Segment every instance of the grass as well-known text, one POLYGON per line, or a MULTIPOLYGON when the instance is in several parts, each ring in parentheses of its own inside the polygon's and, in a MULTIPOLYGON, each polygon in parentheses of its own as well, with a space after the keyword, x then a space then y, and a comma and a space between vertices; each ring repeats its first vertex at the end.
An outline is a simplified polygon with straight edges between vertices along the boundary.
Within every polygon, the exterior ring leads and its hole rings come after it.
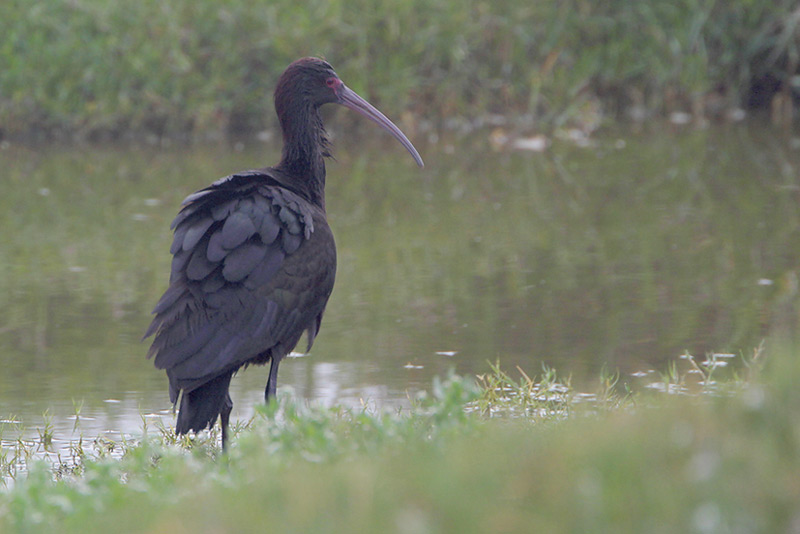
POLYGON ((768 106, 775 95, 790 96, 800 45, 796 4, 790 1, 724 3, 702 0, 650 3, 571 1, 452 2, 335 0, 326 2, 256 1, 234 0, 222 6, 212 0, 163 2, 145 1, 129 6, 106 0, 61 0, 3 3, 0 10, 0 125, 5 136, 47 138, 61 134, 96 139, 142 135, 181 137, 250 133, 274 126, 270 94, 278 75, 289 62, 304 55, 322 55, 331 60, 347 83, 377 104, 390 104, 387 111, 413 133, 422 122, 457 128, 478 123, 488 114, 501 114, 546 128, 572 124, 591 128, 598 118, 626 116, 660 116, 675 111, 687 111, 701 117, 743 105, 768 106))
MULTIPOLYGON (((165 428, 136 442, 94 445, 92 453, 76 454, 72 467, 50 465, 36 461, 0 495, 0 526, 3 532, 352 532, 588 532, 789 532, 800 518, 799 410, 796 382, 800 372, 794 350, 777 344, 770 350, 758 349, 735 369, 715 367, 715 374, 729 386, 725 395, 664 395, 625 391, 612 374, 599 377, 598 391, 587 399, 549 369, 534 379, 521 371, 517 379, 495 366, 477 382, 452 375, 433 384, 431 395, 419 399, 407 414, 301 406, 286 399, 264 408, 246 427, 236 428, 231 454, 220 456, 215 432, 177 442, 165 428)), ((661 379, 684 386, 695 383, 698 393, 711 392, 707 366, 685 359, 661 379)))

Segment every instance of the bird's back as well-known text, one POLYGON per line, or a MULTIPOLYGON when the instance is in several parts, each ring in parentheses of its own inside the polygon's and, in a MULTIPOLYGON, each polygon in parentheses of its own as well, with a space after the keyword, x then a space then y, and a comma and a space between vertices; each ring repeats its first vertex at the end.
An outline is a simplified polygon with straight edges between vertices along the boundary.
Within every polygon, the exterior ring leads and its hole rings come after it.
MULTIPOLYGON (((336 265, 335 245, 322 208, 284 187, 279 170, 265 169, 231 175, 188 197, 173 223, 172 266, 169 287, 154 309, 155 316, 145 336, 155 335, 148 356, 154 357, 156 367, 167 370, 171 400, 175 402, 181 389, 185 395, 206 386, 210 404, 222 404, 226 399, 219 397, 223 388, 226 398, 229 378, 240 366, 282 358, 296 345, 304 331, 308 332, 309 348, 319 328, 324 309, 333 287, 336 265)), ((219 410, 212 405, 207 414, 201 415, 189 427, 196 430, 214 423, 219 410)))

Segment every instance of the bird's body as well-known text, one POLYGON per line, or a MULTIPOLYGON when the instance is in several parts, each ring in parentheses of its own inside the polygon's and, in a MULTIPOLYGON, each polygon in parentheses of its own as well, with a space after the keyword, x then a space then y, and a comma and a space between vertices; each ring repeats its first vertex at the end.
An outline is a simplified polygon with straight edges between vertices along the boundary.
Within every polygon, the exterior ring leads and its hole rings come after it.
MULTIPOLYGON (((147 334, 158 332, 151 348, 156 367, 167 370, 171 401, 176 403, 179 391, 184 390, 176 431, 181 433, 211 426, 230 403, 227 394, 231 375, 243 365, 270 363, 276 374, 281 359, 297 344, 304 331, 308 331, 309 349, 319 327, 324 309, 333 287, 336 265, 335 245, 323 208, 308 201, 276 180, 281 174, 275 168, 234 174, 189 197, 174 223, 173 258, 170 288, 155 308, 156 318, 147 334)), ((268 386, 274 389, 275 381, 272 375, 268 386)))
POLYGON ((336 254, 333 236, 326 219, 324 190, 327 143, 318 110, 324 103, 339 103, 362 113, 385 128, 403 143, 421 166, 422 160, 402 133, 381 114, 347 88, 325 61, 308 57, 291 64, 280 78, 274 97, 284 137, 283 157, 277 166, 230 175, 187 197, 172 225, 174 231, 170 285, 154 309, 155 317, 144 337, 155 335, 149 353, 158 368, 167 370, 171 402, 181 401, 176 430, 179 434, 211 427, 221 415, 224 447, 226 443, 228 420, 232 405, 228 391, 232 374, 245 365, 271 363, 265 394, 267 400, 275 396, 278 365, 307 331, 309 349, 320 327, 324 310, 333 288, 336 268, 336 254))

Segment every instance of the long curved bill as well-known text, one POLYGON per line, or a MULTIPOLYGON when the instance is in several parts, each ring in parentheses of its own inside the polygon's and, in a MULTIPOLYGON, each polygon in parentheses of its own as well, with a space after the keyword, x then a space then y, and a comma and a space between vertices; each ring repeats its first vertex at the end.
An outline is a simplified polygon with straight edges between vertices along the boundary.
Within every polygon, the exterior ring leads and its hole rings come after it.
POLYGON ((424 167, 424 164, 418 152, 413 145, 398 127, 377 109, 345 85, 343 84, 339 87, 338 94, 340 104, 357 112, 365 116, 379 125, 390 133, 405 147, 415 160, 419 167, 424 167))

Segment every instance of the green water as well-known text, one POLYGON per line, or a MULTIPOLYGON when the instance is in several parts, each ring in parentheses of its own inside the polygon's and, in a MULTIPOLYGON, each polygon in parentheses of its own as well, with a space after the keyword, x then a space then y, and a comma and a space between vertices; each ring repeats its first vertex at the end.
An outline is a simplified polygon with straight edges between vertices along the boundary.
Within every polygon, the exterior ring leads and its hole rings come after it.
MULTIPOLYGON (((573 377, 573 383, 596 377, 603 366, 621 371, 623 382, 634 370, 661 369, 685 351, 701 357, 709 352, 748 353, 774 331, 794 332, 798 319, 797 276, 800 263, 800 152, 797 141, 752 122, 735 126, 604 134, 589 148, 558 140, 546 152, 492 151, 484 134, 434 143, 417 142, 427 166, 421 172, 401 147, 382 137, 366 143, 337 138, 336 161, 329 163, 327 205, 339 252, 338 281, 312 354, 283 362, 278 392, 325 403, 400 405, 450 368, 464 374, 485 372, 488 360, 536 373, 544 362, 573 377)), ((229 172, 267 165, 277 160, 275 141, 265 144, 192 148, 77 148, 4 146, 0 154, 0 419, 20 421, 0 425, 4 440, 35 431, 48 411, 58 438, 71 438, 75 412, 80 411, 79 432, 86 436, 138 432, 144 415, 172 422, 164 374, 145 359, 148 344, 140 342, 152 307, 166 287, 169 269, 170 222, 184 196, 229 172)), ((263 398, 266 368, 248 368, 233 380, 234 417, 246 417, 263 398)))

